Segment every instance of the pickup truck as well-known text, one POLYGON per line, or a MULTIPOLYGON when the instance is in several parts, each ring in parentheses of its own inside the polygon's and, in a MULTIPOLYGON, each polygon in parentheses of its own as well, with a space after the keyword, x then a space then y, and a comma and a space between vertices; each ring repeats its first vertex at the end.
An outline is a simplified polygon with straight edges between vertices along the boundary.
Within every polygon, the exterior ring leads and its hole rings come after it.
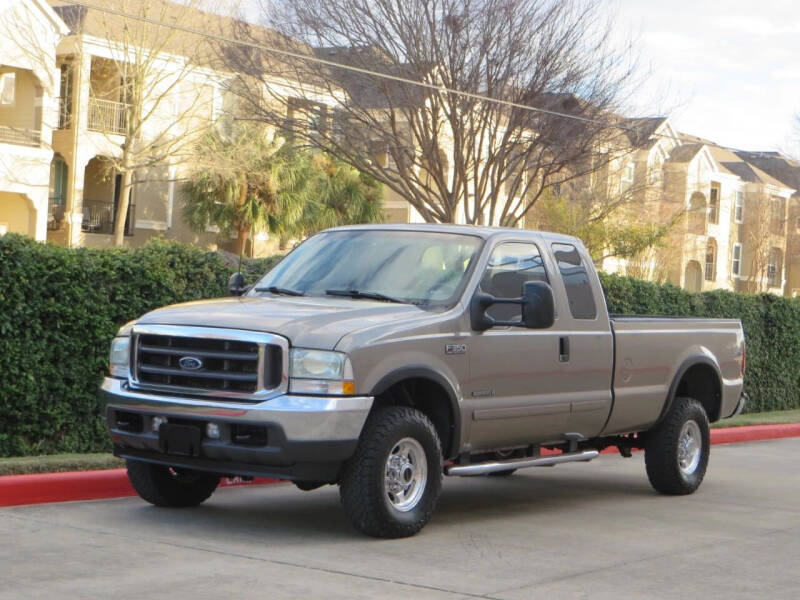
POLYGON ((115 454, 126 459, 130 482, 144 500, 161 507, 195 506, 209 498, 223 476, 272 477, 293 481, 302 491, 338 483, 343 509, 357 530, 378 537, 404 537, 418 532, 434 513, 444 476, 510 475, 517 469, 593 459, 606 447, 616 447, 623 456, 643 448, 647 474, 654 489, 663 494, 692 494, 704 478, 709 458, 709 422, 736 415, 744 405, 745 340, 739 320, 609 315, 593 262, 580 240, 568 236, 515 229, 443 225, 377 225, 324 230, 303 242, 249 289, 239 273, 230 278, 231 297, 185 303, 154 310, 121 328, 111 345, 110 370, 100 389, 115 454))

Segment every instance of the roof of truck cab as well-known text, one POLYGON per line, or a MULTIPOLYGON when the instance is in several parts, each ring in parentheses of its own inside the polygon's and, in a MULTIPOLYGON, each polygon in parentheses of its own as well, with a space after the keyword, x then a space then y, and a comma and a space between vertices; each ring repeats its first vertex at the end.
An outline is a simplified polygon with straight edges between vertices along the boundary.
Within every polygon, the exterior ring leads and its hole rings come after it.
POLYGON ((541 236, 549 241, 574 243, 579 240, 575 237, 557 233, 538 231, 515 228, 449 224, 427 224, 400 223, 396 224, 374 224, 352 225, 333 228, 324 231, 378 230, 393 231, 424 231, 438 233, 447 233, 478 236, 487 239, 501 234, 536 235, 541 236))

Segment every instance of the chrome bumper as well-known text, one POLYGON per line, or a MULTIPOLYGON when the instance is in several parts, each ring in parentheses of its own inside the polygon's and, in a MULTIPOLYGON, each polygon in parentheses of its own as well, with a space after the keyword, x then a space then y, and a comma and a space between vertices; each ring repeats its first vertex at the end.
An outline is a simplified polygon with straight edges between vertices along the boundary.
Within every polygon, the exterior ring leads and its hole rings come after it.
POLYGON ((348 397, 335 397, 283 395, 256 404, 250 403, 215 402, 211 399, 198 400, 129 389, 126 380, 106 377, 101 385, 100 396, 106 408, 117 408, 132 412, 208 420, 224 423, 240 423, 274 425, 282 429, 288 442, 317 442, 347 440, 357 440, 373 402, 373 398, 368 396, 348 397))

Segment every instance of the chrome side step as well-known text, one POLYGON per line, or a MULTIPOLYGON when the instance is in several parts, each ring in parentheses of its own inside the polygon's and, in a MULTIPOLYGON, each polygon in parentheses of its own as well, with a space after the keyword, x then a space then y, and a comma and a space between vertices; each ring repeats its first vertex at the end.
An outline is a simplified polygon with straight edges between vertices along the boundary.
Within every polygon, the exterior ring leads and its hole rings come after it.
POLYGON ((459 465, 455 464, 445 467, 444 471, 447 476, 468 476, 485 474, 493 472, 539 466, 551 466, 556 464, 580 461, 587 462, 595 458, 600 454, 597 450, 585 450, 585 451, 515 459, 504 461, 498 461, 479 463, 467 465, 459 465))

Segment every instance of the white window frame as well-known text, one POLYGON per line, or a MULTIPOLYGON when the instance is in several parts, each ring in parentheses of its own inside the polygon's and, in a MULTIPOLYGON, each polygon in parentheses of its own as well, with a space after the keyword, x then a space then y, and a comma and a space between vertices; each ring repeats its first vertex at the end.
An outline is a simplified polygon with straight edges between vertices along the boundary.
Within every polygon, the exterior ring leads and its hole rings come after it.
POLYGON ((738 224, 743 224, 744 200, 744 192, 740 190, 736 192, 734 204, 734 222, 738 224))
POLYGON ((712 184, 709 190, 709 195, 707 205, 707 219, 709 224, 718 224, 719 220, 720 201, 721 193, 721 187, 718 185, 712 184))
POLYGON ((738 277, 741 276, 742 248, 742 244, 737 242, 733 244, 732 249, 731 272, 732 276, 738 277), (737 255, 737 249, 738 251, 738 258, 737 255))

